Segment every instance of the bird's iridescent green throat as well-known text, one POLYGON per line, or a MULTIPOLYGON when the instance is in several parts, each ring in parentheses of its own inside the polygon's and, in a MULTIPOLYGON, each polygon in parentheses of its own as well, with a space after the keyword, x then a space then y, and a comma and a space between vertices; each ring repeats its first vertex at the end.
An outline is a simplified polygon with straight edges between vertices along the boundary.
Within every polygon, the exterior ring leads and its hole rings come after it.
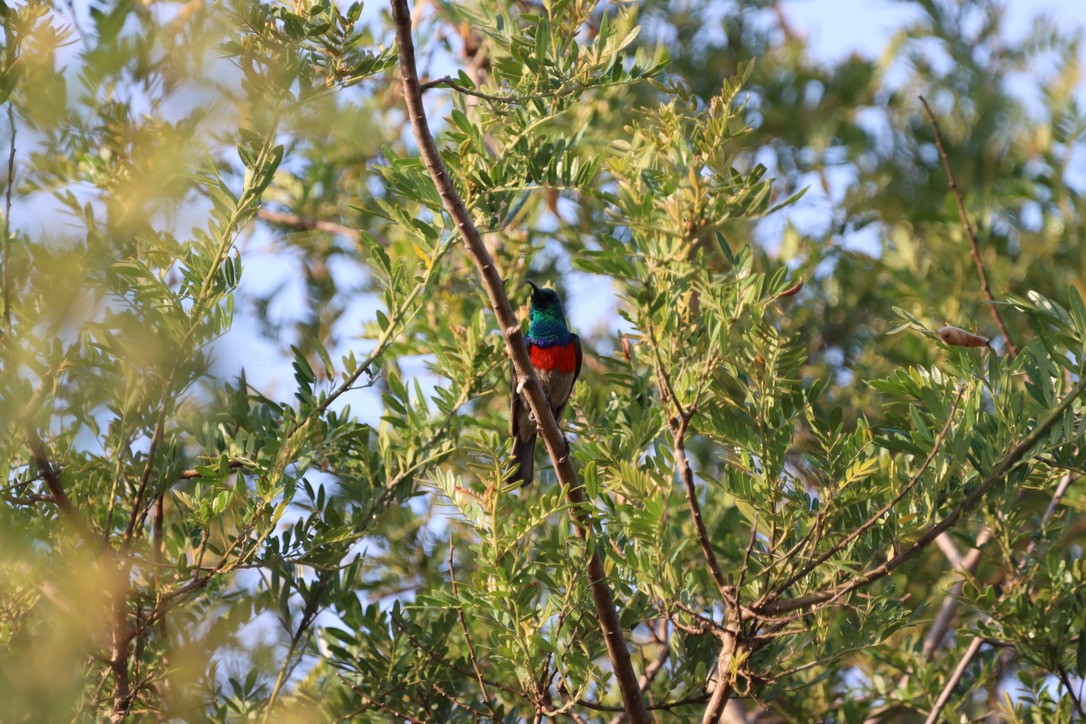
POLYGON ((569 344, 571 336, 565 320, 564 311, 560 300, 555 290, 540 288, 534 282, 528 281, 533 289, 531 300, 527 338, 530 343, 543 347, 569 344))

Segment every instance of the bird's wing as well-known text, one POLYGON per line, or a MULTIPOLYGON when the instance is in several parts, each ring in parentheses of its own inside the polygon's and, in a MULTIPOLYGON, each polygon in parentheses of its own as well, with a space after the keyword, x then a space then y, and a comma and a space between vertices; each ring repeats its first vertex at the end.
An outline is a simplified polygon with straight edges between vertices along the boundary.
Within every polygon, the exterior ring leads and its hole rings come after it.
POLYGON ((573 382, 575 384, 579 376, 581 369, 583 358, 582 346, 578 335, 574 334, 571 334, 572 342, 575 348, 576 356, 576 366, 575 366, 573 382))
POLYGON ((561 403, 553 406, 552 411, 556 420, 559 421, 566 405, 572 395, 575 384, 579 376, 581 370, 583 355, 580 339, 576 334, 571 334, 571 342, 575 351, 575 368, 573 374, 573 378, 570 382, 569 392, 561 403))
MULTIPOLYGON (((512 437, 518 440, 518 421, 523 411, 526 404, 521 395, 517 393, 518 376, 515 367, 511 368, 511 388, 510 386, 511 399, 510 428, 512 437)), ((532 344, 525 342, 530 357, 532 344)))

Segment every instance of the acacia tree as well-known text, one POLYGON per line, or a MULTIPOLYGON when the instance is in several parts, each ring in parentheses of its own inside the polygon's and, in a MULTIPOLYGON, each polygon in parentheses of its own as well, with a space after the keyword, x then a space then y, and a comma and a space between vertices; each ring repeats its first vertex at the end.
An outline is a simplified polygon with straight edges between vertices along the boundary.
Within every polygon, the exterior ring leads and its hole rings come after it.
POLYGON ((920 19, 897 36, 883 65, 857 58, 818 65, 773 3, 740 3, 720 15, 690 3, 602 7, 593 2, 393 3, 387 12, 354 4, 4 5, 3 99, 8 123, 3 248, 3 585, 0 589, 0 683, 12 718, 392 720, 904 720, 960 716, 1052 721, 1084 716, 1078 687, 1086 673, 1079 476, 1086 310, 1078 290, 1082 202, 1070 170, 1086 124, 1074 98, 1077 40, 1041 23, 1023 43, 1006 39, 994 3, 917 4, 920 19), (517 319, 518 285, 529 276, 561 287, 588 351, 569 417, 570 455, 528 364, 517 319), (529 489, 507 483, 509 367, 538 419, 554 470, 529 489), (252 326, 281 348, 294 377, 285 392, 250 383, 256 353, 220 339, 233 325, 252 326), (1027 109, 1000 78, 1057 56, 1036 106, 1027 109), (768 245, 764 234, 818 192, 833 206, 829 225, 815 230, 789 225, 768 245), (267 250, 301 282, 287 289, 245 282, 268 271, 267 250), (614 289, 618 309, 584 310, 601 297, 567 292, 583 279, 614 289), (963 346, 944 321, 993 337, 991 346, 963 346), (889 81, 895 61, 909 63, 905 83, 889 81), (863 233, 875 249, 848 246, 863 233))

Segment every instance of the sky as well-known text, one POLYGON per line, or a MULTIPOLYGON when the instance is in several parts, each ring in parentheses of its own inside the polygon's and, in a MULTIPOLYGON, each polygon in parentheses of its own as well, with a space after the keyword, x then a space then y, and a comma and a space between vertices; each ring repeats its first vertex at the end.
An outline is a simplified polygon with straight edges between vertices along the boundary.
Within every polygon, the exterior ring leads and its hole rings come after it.
MULTIPOLYGON (((854 51, 869 57, 877 57, 894 31, 917 15, 917 9, 912 5, 892 0, 782 0, 781 6, 793 27, 807 39, 812 56, 828 60, 841 59, 854 51)), ((1086 3, 1081 0, 1006 0, 1005 27, 1012 36, 1019 36, 1026 32, 1033 18, 1040 14, 1055 18, 1063 28, 1086 28, 1086 3)))

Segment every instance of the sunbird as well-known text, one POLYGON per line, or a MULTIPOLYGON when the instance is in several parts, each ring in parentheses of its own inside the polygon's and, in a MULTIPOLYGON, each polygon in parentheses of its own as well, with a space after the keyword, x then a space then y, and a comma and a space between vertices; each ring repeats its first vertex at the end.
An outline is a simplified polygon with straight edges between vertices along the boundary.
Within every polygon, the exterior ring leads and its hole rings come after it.
MULTIPOLYGON (((560 297, 553 289, 541 288, 532 281, 526 281, 532 288, 526 343, 531 363, 539 378, 555 419, 559 421, 580 372, 582 361, 582 350, 579 337, 569 331, 560 297)), ((522 396, 517 384, 517 376, 514 370, 512 386, 511 431, 514 440, 512 456, 516 467, 512 479, 526 485, 534 481, 534 460, 538 429, 536 421, 531 414, 526 398, 522 396)))

